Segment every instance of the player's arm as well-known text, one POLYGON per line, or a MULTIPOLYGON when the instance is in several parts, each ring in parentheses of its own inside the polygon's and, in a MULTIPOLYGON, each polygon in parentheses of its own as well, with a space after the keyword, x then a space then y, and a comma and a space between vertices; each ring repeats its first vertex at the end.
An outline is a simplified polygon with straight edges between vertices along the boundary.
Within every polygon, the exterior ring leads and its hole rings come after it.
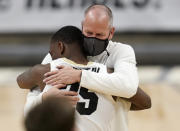
POLYGON ((43 87, 44 89, 45 83, 43 83, 44 74, 48 72, 49 70, 50 72, 50 64, 43 65, 39 64, 40 65, 36 65, 31 68, 18 76, 17 78, 17 82, 20 88, 25 89, 32 89, 34 87, 39 86, 42 91, 43 87))
MULTIPOLYGON (((131 102, 131 105, 130 110, 142 110, 151 108, 151 99, 148 94, 144 92, 141 88, 138 87, 136 94, 132 97, 130 98, 125 98, 121 97, 121 98, 130 102, 131 102)), ((113 73, 114 71, 114 69, 112 68, 107 68, 107 72, 109 73, 113 73)), ((112 97, 115 99, 118 97, 112 97)))
POLYGON ((138 110, 142 110, 151 108, 151 98, 148 96, 150 95, 148 95, 140 88, 139 87, 136 93, 133 97, 129 98, 122 98, 121 96, 121 98, 130 102, 131 102, 131 105, 130 110, 135 110, 133 111, 138 110))

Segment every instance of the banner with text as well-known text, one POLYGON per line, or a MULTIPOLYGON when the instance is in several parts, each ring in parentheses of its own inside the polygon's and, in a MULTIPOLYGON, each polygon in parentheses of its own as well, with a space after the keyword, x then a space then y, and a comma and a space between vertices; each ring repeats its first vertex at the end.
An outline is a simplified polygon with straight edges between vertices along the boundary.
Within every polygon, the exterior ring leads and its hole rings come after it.
POLYGON ((84 11, 89 5, 97 3, 109 5, 108 6, 112 9, 114 17, 114 26, 116 27, 116 31, 176 31, 180 31, 180 19, 179 15, 180 11, 180 0, 0 0, 0 33, 14 33, 19 32, 17 33, 30 32, 54 32, 59 28, 65 25, 73 25, 77 26, 81 28, 81 23, 83 16, 84 11))

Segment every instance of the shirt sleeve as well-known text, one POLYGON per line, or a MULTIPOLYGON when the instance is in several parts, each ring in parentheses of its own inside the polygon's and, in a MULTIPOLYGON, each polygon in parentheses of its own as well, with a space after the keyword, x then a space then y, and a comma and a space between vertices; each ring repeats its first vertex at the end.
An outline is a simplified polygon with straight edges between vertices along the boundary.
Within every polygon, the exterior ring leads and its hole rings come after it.
POLYGON ((42 103, 42 94, 44 94, 36 89, 34 90, 29 92, 27 96, 26 101, 24 108, 24 116, 26 116, 29 111, 34 107, 39 104, 42 103))
MULTIPOLYGON (((43 94, 38 87, 28 93, 26 100, 26 102, 24 108, 24 115, 25 117, 30 110, 31 109, 38 104, 42 102, 42 94, 43 94)), ((51 55, 48 53, 43 60, 41 64, 46 64, 51 62, 52 60, 51 55)))
POLYGON ((137 72, 136 63, 134 51, 131 47, 127 45, 123 45, 123 48, 118 45, 112 50, 107 62, 107 66, 112 68, 113 66, 114 68, 114 73, 109 74, 103 73, 96 73, 84 70, 82 72, 81 80, 80 84, 81 86, 94 91, 99 92, 106 94, 111 95, 122 97, 129 98, 136 94, 137 89, 138 87, 139 81, 137 72))

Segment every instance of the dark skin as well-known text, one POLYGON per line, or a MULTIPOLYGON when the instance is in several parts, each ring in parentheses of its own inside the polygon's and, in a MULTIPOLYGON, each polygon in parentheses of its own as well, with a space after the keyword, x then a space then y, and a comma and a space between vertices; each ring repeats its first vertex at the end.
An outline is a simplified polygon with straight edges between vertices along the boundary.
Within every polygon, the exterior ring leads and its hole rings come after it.
POLYGON ((21 74, 17 77, 17 82, 20 88, 25 89, 32 89, 38 86, 41 90, 41 92, 44 88, 46 84, 43 82, 44 76, 45 73, 49 71, 50 71, 50 64, 44 65, 38 64, 40 65, 36 65, 28 70, 21 74))
MULTIPOLYGON (((128 100, 126 101, 131 102, 131 105, 130 110, 133 111, 142 110, 151 108, 151 99, 142 89, 138 87, 136 94, 132 97, 130 98, 125 98, 121 97, 121 99, 128 100)), ((109 73, 113 73, 114 71, 114 69, 110 68, 112 69, 108 68, 107 71, 109 73)), ((115 96, 113 96, 113 98, 116 102, 117 97, 115 96)))
MULTIPOLYGON (((18 83, 20 88, 25 89, 31 89, 34 87, 39 86, 42 91, 44 89, 45 83, 43 83, 44 75, 46 73, 50 71, 50 65, 48 64, 46 65, 37 65, 33 67, 27 71, 18 76, 17 81, 18 83)), ((50 52, 53 57, 53 59, 64 57, 66 56, 71 60, 75 61, 76 63, 83 64, 87 64, 88 61, 87 60, 85 57, 84 58, 81 52, 80 54, 78 53, 82 51, 77 51, 75 55, 73 54, 68 54, 72 51, 68 51, 75 48, 73 47, 67 47, 66 44, 60 43, 56 45, 59 47, 55 47, 51 46, 51 48, 50 52), (58 53, 55 52, 59 51, 58 52, 58 53), (58 54, 59 52, 59 55, 56 54, 58 54), (55 54, 53 54, 54 52, 55 54), (58 49, 60 50, 57 50, 58 49)), ((133 110, 142 110, 147 109, 151 107, 151 100, 149 96, 140 88, 138 88, 137 92, 133 97, 129 98, 121 98, 128 101, 132 103, 130 109, 133 110)), ((108 69, 108 73, 110 73, 114 72, 113 69, 108 69)), ((114 96, 114 100, 116 100, 118 98, 114 96)), ((73 51, 72 53, 74 53, 73 51)))
POLYGON ((149 96, 140 88, 138 86, 137 92, 133 97, 129 98, 124 98, 120 97, 123 99, 128 101, 132 103, 130 109, 130 110, 134 111, 138 110, 142 110, 151 108, 151 100, 149 96))

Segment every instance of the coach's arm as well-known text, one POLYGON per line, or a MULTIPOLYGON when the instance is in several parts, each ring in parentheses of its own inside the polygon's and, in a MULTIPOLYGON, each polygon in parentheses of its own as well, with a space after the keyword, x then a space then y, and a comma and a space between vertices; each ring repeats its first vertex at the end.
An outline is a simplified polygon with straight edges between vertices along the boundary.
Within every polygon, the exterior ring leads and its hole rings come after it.
POLYGON ((106 63, 107 67, 114 68, 114 72, 110 74, 104 73, 97 73, 86 70, 82 70, 70 69, 66 67, 60 68, 60 70, 46 73, 45 75, 47 78, 43 81, 47 84, 58 86, 62 84, 70 84, 74 83, 79 82, 81 87, 84 87, 88 89, 96 92, 100 92, 105 94, 119 97, 130 98, 136 94, 139 83, 138 75, 136 65, 136 63, 134 51, 130 46, 122 44, 117 44, 110 52, 110 54, 106 63))
POLYGON ((106 65, 110 68, 114 68, 114 72, 110 74, 94 73, 95 72, 85 71, 87 70, 82 71, 81 79, 80 81, 80 85, 94 91, 97 91, 102 93, 120 97, 129 98, 130 98, 136 94, 139 83, 139 80, 137 70, 135 57, 134 50, 130 46, 122 44, 122 45, 117 44, 116 47, 111 50, 111 53, 107 61, 106 65))

